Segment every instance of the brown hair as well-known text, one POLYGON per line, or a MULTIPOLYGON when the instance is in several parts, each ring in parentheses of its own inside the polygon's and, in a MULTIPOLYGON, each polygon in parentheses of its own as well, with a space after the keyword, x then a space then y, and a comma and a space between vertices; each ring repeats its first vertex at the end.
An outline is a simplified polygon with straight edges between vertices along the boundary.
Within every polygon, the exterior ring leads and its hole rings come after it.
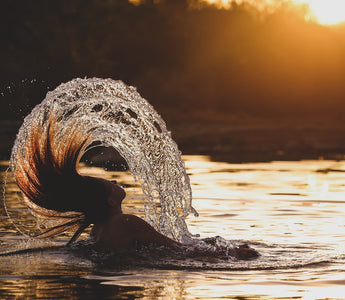
POLYGON ((78 173, 77 166, 82 155, 89 141, 89 137, 79 133, 77 128, 68 129, 69 135, 60 135, 57 139, 57 129, 51 116, 45 126, 38 121, 32 120, 30 126, 25 126, 24 138, 15 143, 21 143, 19 147, 14 147, 16 153, 12 152, 11 163, 14 176, 17 183, 24 195, 24 200, 26 204, 37 217, 63 221, 58 225, 53 227, 40 234, 41 237, 49 237, 62 232, 72 227, 79 226, 78 230, 70 242, 75 239, 88 225, 105 219, 108 209, 106 185, 94 177, 82 176, 78 173))

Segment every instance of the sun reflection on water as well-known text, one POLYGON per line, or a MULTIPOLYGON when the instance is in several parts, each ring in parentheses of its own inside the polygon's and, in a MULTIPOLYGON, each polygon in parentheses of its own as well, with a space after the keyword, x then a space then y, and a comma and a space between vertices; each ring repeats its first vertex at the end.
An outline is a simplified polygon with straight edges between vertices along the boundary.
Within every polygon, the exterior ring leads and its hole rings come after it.
POLYGON ((213 232, 230 239, 239 239, 256 240, 274 243, 280 242, 293 244, 298 243, 317 243, 321 241, 328 243, 338 243, 338 236, 328 234, 338 232, 342 237, 344 226, 341 218, 345 208, 344 163, 331 161, 312 161, 230 164, 210 161, 210 157, 191 158, 185 156, 187 170, 190 174, 193 191, 194 205, 200 214, 200 219, 189 218, 189 224, 194 231, 206 236, 213 232))
MULTIPOLYGON (((108 266, 104 269, 94 266, 91 262, 73 257, 66 253, 53 252, 38 256, 19 256, 0 264, 1 283, 0 294, 22 296, 35 294, 37 290, 43 296, 50 289, 58 296, 63 294, 74 300, 83 295, 114 296, 145 299, 288 299, 343 298, 345 263, 345 227, 344 223, 345 203, 345 161, 301 161, 233 164, 213 161, 210 156, 183 156, 191 182, 193 191, 193 205, 198 211, 201 217, 188 216, 187 223, 190 230, 204 237, 219 235, 239 243, 248 242, 253 247, 258 249, 262 255, 258 260, 234 264, 238 269, 207 270, 135 269, 117 271, 108 266), (33 283, 28 285, 28 277, 33 283)), ((133 178, 129 172, 111 171, 81 166, 81 171, 85 174, 115 179, 125 186, 128 197, 124 202, 125 210, 140 215, 142 206, 140 185, 134 182, 133 178)), ((8 237, 14 242, 15 233, 6 219, 1 219, 1 237, 3 242, 8 237)), ((10 180, 7 194, 10 199, 17 188, 10 180)), ((0 165, 6 169, 7 163, 3 161, 0 165)))

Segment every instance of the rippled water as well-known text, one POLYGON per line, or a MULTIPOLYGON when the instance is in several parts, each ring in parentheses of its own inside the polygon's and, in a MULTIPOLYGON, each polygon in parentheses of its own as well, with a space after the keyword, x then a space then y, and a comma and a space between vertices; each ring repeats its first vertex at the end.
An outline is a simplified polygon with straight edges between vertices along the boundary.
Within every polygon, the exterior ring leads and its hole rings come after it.
MULTIPOLYGON (((258 259, 249 261, 223 260, 211 256, 195 257, 177 257, 153 248, 152 253, 134 253, 128 264, 116 264, 116 257, 103 263, 94 259, 90 253, 82 253, 80 249, 50 248, 37 252, 1 257, 0 270, 0 298, 22 297, 83 299, 87 298, 148 299, 314 299, 343 298, 345 281, 345 161, 310 161, 232 164, 212 161, 207 156, 185 156, 184 159, 193 190, 193 203, 200 215, 198 219, 190 215, 186 220, 190 232, 206 237, 219 235, 236 243, 246 242, 262 254, 258 259)), ((80 171, 85 174, 116 178, 126 186, 128 198, 124 201, 125 211, 143 216, 142 191, 128 172, 106 171, 100 168, 83 166, 80 171)), ((40 242, 23 241, 1 209, 1 250, 41 246, 40 242)), ((9 175, 6 196, 10 214, 14 215, 23 208, 15 204, 16 187, 9 175)), ((61 236, 51 241, 49 245, 60 245, 68 240, 68 236, 61 236)), ((1 162, 2 176, 9 162, 1 162)), ((128 259, 128 253, 123 256, 128 259)), ((30 221, 20 220, 25 223, 30 221)))

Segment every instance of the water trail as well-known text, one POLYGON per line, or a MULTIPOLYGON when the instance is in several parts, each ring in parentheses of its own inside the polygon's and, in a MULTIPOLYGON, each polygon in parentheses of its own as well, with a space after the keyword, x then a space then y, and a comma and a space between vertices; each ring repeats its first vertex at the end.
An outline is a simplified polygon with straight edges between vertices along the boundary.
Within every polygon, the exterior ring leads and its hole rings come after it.
POLYGON ((23 232, 17 224, 18 223, 22 226, 21 222, 18 222, 13 219, 10 214, 6 203, 6 188, 8 176, 8 172, 10 171, 10 167, 8 167, 5 171, 5 173, 3 179, 3 190, 2 192, 3 206, 6 216, 10 221, 11 223, 21 235, 26 237, 29 238, 31 238, 23 232))
POLYGON ((12 150, 11 169, 15 171, 17 158, 24 153, 29 130, 37 128, 38 126, 47 127, 49 116, 54 116, 54 127, 59 128, 56 135, 57 141, 53 150, 57 153, 63 149, 59 143, 62 138, 72 137, 73 131, 77 130, 79 135, 88 137, 88 144, 89 148, 96 143, 103 146, 114 147, 126 161, 135 180, 140 182, 144 196, 145 219, 158 230, 166 235, 179 241, 187 240, 191 235, 184 220, 190 212, 196 213, 191 204, 192 200, 192 194, 189 180, 179 151, 176 144, 172 139, 164 121, 149 103, 141 97, 134 87, 128 86, 120 81, 96 78, 78 79, 62 84, 52 91, 48 92, 43 102, 35 107, 31 113, 25 119, 12 150))

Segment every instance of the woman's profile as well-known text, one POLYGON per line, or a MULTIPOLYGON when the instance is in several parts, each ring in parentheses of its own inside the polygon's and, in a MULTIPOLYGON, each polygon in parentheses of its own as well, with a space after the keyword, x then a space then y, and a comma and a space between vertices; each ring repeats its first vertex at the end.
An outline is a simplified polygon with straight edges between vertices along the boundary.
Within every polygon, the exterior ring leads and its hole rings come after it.
MULTIPOLYGON (((68 229, 75 228, 75 233, 68 244, 74 242, 87 226, 93 225, 90 236, 94 241, 96 246, 107 251, 137 247, 141 245, 148 245, 172 247, 182 247, 182 244, 160 233, 144 220, 134 215, 124 214, 121 205, 126 195, 124 189, 115 181, 110 181, 105 179, 81 175, 78 171, 78 163, 89 141, 87 136, 80 135, 76 128, 71 128, 68 137, 60 136, 53 116, 48 113, 45 117, 45 124, 41 126, 27 126, 24 130, 24 138, 15 143, 24 143, 11 159, 12 170, 16 182, 23 194, 25 203, 35 216, 47 219, 64 219, 62 223, 45 231, 41 236, 47 237, 64 232, 68 229), (53 151, 58 147, 60 151, 53 151)), ((258 256, 257 252, 245 245, 233 249, 233 256, 242 259, 248 259, 258 256)))

